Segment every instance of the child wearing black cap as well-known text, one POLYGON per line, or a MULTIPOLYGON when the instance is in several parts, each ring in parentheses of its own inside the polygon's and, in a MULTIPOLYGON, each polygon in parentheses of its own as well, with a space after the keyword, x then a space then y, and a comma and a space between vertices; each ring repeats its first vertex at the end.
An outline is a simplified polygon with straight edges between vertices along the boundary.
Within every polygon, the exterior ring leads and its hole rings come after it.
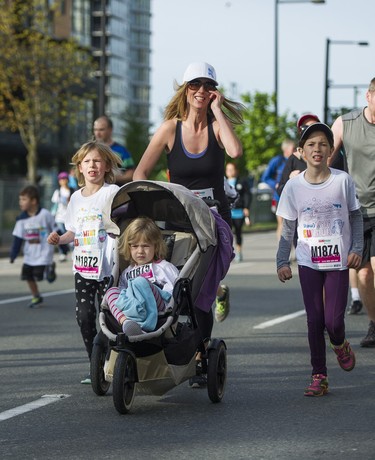
POLYGON ((355 355, 345 337, 345 327, 344 318, 348 292, 349 278, 349 268, 360 268, 363 243, 362 217, 353 181, 347 173, 328 167, 328 160, 333 151, 333 134, 329 127, 322 123, 316 123, 303 130, 299 143, 302 153, 307 165, 307 170, 288 181, 281 196, 277 212, 283 219, 283 230, 277 254, 277 274, 282 283, 292 278, 289 257, 295 229, 297 226, 298 238, 296 254, 300 282, 307 316, 308 332, 312 369, 312 379, 310 385, 305 389, 304 396, 322 396, 328 392, 328 385, 326 361, 326 346, 324 332, 326 328, 333 349, 341 368, 346 371, 351 371, 355 365, 355 355))

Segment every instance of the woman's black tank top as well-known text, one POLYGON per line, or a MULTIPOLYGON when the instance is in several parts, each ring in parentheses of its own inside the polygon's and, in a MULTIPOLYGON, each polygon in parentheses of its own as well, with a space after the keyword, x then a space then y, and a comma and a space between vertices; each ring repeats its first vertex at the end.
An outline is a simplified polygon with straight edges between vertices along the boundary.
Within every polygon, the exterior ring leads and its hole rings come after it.
POLYGON ((189 189, 194 190, 213 188, 214 199, 219 201, 221 205, 219 209, 220 214, 226 214, 229 210, 229 205, 224 190, 224 172, 225 150, 219 146, 213 128, 212 123, 208 122, 208 146, 203 152, 196 154, 189 153, 183 145, 181 121, 177 121, 174 145, 167 157, 168 166, 170 177, 170 181, 184 186, 189 189))

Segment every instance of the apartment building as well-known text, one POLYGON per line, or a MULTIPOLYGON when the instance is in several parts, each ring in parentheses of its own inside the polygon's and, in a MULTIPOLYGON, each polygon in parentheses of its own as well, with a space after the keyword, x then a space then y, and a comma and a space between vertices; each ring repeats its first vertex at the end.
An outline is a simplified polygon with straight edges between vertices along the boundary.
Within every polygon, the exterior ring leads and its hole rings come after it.
MULTIPOLYGON (((97 97, 92 101, 87 101, 82 121, 73 127, 61 128, 60 132, 50 133, 39 149, 40 169, 58 168, 65 163, 77 147, 91 136, 93 120, 104 113, 112 118, 114 125, 113 138, 119 142, 124 143, 124 113, 148 126, 150 107, 150 74, 151 0, 60 0, 57 12, 45 16, 51 21, 50 34, 56 38, 74 37, 81 45, 91 50, 96 64, 95 80, 97 97)), ((3 132, 0 136, 0 150, 3 160, 0 169, 0 175, 16 174, 25 175, 25 159, 26 151, 17 133, 3 132)), ((45 0, 46 9, 53 4, 53 0, 45 0)))

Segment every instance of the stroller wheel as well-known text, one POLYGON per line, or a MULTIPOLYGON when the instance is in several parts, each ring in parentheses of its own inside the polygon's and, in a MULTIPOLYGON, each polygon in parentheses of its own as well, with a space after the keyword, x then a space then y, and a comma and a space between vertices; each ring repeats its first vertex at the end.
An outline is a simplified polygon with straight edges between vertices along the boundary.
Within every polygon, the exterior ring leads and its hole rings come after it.
POLYGON ((127 414, 130 410, 135 396, 136 380, 137 380, 136 363, 135 358, 129 353, 125 351, 121 351, 117 358, 114 371, 113 382, 113 395, 114 405, 117 411, 121 414, 127 414))
POLYGON ((91 357, 90 368, 91 382, 93 390, 98 396, 102 396, 106 394, 111 384, 105 380, 104 368, 105 360, 107 352, 107 348, 101 343, 94 343, 91 357))
POLYGON ((210 400, 215 403, 220 402, 224 395, 226 382, 227 366, 226 346, 222 340, 218 341, 214 340, 208 351, 207 385, 208 393, 210 400))

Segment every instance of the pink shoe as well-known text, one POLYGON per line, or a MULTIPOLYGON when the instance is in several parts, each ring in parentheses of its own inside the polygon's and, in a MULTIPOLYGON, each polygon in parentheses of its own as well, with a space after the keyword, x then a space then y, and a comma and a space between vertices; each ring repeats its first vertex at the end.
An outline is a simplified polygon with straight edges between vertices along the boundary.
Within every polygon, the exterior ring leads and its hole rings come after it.
POLYGON ((328 391, 328 380, 326 375, 322 374, 314 374, 313 373, 311 382, 309 386, 305 389, 304 394, 306 396, 310 396, 314 397, 321 396, 325 395, 328 391))
POLYGON ((351 371, 355 366, 355 355, 353 351, 350 346, 349 342, 345 339, 344 343, 340 346, 336 346, 331 343, 331 346, 337 356, 337 359, 340 366, 343 370, 347 371, 351 371))

